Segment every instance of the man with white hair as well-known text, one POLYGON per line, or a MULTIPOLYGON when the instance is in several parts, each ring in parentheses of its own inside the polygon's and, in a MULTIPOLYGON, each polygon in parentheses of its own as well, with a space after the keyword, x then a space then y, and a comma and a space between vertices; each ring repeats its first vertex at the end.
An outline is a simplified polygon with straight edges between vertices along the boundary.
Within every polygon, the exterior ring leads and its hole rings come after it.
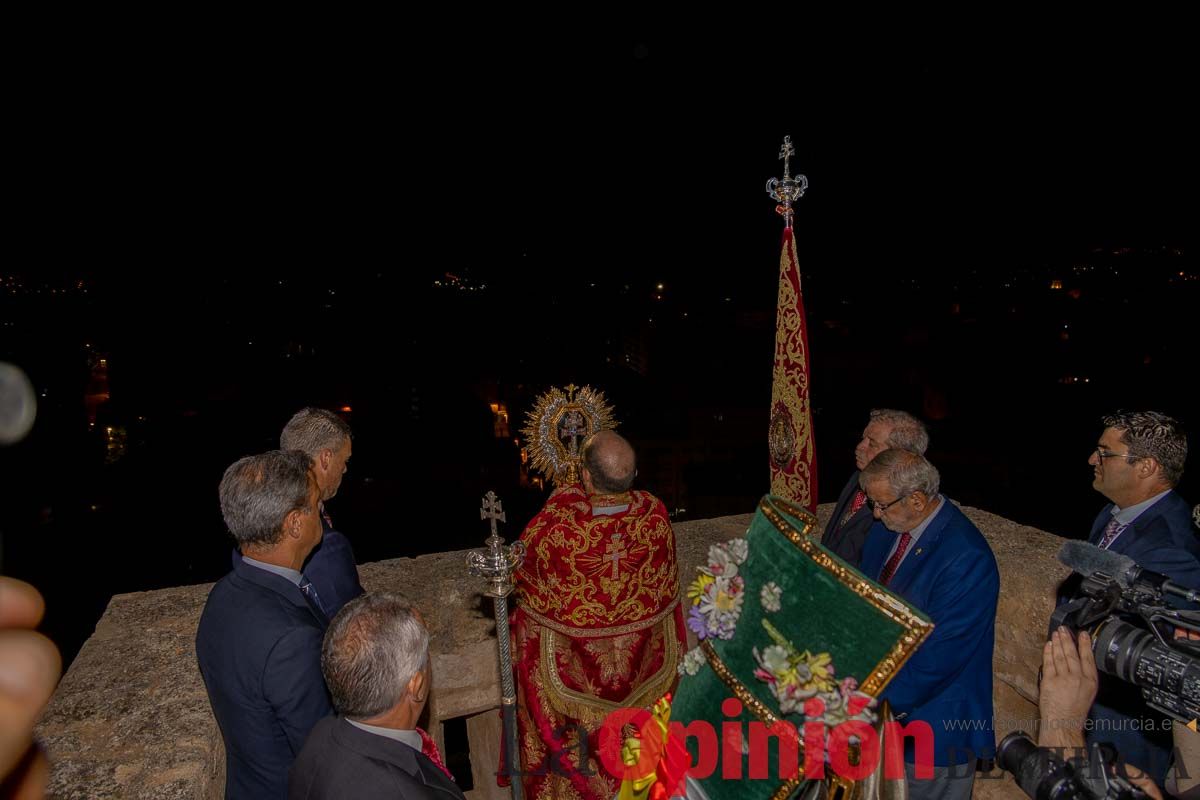
POLYGON ((971 797, 977 761, 994 756, 992 665, 999 579, 995 557, 980 531, 962 512, 939 493, 940 477, 937 469, 919 454, 895 448, 880 451, 862 471, 859 482, 875 520, 863 548, 861 571, 928 615, 935 625, 932 634, 908 660, 882 694, 905 724, 926 723, 932 732, 932 752, 906 742, 905 763, 910 800, 966 800, 971 797))
POLYGON ((346 797, 397 800, 463 798, 430 736, 416 726, 431 690, 429 634, 416 610, 401 596, 391 593, 365 594, 347 604, 332 621, 322 644, 321 667, 339 717, 323 719, 313 730, 290 772, 289 799, 304 800, 346 797))
POLYGON ((861 438, 854 451, 856 467, 842 491, 821 539, 821 544, 853 566, 859 566, 865 541, 874 519, 866 503, 866 496, 859 485, 859 474, 876 455, 888 448, 896 448, 924 455, 929 445, 929 438, 924 423, 907 412, 890 409, 872 409, 861 438))

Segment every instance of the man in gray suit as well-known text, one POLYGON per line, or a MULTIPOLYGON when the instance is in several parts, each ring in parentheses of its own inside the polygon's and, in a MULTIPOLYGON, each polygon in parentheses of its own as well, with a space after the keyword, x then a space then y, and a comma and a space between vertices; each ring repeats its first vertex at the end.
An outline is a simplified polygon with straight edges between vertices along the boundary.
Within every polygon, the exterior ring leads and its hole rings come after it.
POLYGON ((431 691, 429 635, 418 613, 399 595, 388 593, 365 594, 349 602, 333 619, 323 642, 321 664, 338 716, 317 723, 290 772, 289 799, 294 800, 352 797, 363 799, 444 800, 465 798, 444 765, 432 739, 416 725, 431 691))

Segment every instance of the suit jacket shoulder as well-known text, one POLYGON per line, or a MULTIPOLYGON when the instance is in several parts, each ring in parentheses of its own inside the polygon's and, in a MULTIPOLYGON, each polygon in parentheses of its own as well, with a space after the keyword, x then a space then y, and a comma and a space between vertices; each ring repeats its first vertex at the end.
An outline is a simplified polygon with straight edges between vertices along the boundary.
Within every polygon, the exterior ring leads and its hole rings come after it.
POLYGON ((1187 502, 1176 491, 1171 491, 1145 511, 1117 538, 1110 549, 1132 559, 1142 568, 1167 575, 1172 581, 1191 588, 1200 588, 1200 541, 1192 525, 1191 510, 1187 502))
POLYGON ((859 488, 859 478, 860 472, 855 470, 840 494, 838 501, 822 535, 820 544, 854 567, 859 567, 863 560, 865 544, 874 521, 873 514, 865 504, 844 526, 840 524, 843 517, 859 488))
POLYGON ((226 795, 234 798, 280 795, 286 785, 287 769, 317 721, 333 712, 320 669, 320 649, 325 626, 309 607, 297 587, 282 577, 243 563, 213 587, 202 613, 196 636, 196 655, 212 709, 223 735, 226 752, 226 795))
POLYGON ((326 718, 316 726, 292 768, 289 780, 288 800, 317 800, 350 796, 364 800, 395 800, 463 800, 463 793, 427 757, 405 744, 356 728, 343 718, 326 718))

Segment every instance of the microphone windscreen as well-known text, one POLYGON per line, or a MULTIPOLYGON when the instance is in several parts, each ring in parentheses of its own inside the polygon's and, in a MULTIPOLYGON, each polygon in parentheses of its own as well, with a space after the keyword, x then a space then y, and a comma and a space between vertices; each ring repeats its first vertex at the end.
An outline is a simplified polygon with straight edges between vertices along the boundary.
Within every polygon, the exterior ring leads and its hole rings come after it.
POLYGON ((1135 569, 1137 565, 1132 559, 1085 542, 1072 540, 1063 543, 1056 558, 1063 564, 1086 577, 1090 577, 1096 573, 1102 573, 1117 580, 1121 586, 1128 588, 1131 579, 1130 570, 1135 569))

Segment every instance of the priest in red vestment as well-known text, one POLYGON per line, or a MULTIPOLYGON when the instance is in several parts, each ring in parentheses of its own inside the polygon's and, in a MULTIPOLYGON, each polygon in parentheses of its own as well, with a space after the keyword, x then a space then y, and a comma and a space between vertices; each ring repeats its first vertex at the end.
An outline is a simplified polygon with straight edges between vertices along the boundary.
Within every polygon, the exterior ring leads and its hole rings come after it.
POLYGON ((596 751, 598 730, 607 714, 619 708, 648 707, 674 686, 679 658, 686 645, 673 531, 663 503, 647 492, 630 489, 636 473, 635 453, 627 441, 610 429, 593 434, 581 452, 582 483, 558 488, 520 536, 528 551, 517 578, 517 606, 512 618, 514 669, 517 677, 519 734, 522 777, 527 800, 559 799, 612 800, 621 782, 605 770, 596 751))

